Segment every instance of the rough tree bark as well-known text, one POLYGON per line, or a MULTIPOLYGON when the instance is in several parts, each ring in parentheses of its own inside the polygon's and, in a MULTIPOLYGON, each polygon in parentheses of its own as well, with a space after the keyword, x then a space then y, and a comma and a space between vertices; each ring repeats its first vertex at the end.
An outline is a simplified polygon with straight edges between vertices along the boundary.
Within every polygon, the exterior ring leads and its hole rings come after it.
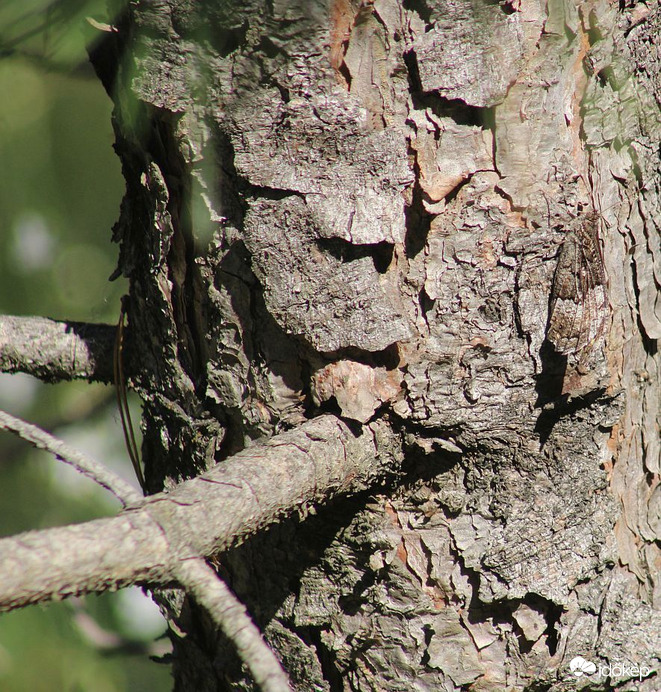
MULTIPOLYGON (((356 433, 388 429, 390 457, 402 460, 391 481, 280 522, 219 555, 217 568, 252 614, 298 690, 609 689, 657 690, 661 646, 659 380, 661 249, 658 230, 661 78, 653 41, 661 23, 658 5, 571 0, 482 2, 477 0, 271 1, 164 0, 131 4, 91 58, 115 102, 115 127, 127 188, 115 237, 121 248, 119 270, 131 279, 129 343, 132 385, 143 397, 144 464, 149 492, 170 490, 261 439, 289 430, 322 413, 343 418, 356 433), (599 671, 576 678, 568 666, 577 656, 611 669, 608 679, 599 671), (599 250, 586 251, 584 225, 597 214, 599 250), (549 311, 560 303, 552 332, 568 335, 567 349, 547 330, 549 311)), ((227 641, 199 608, 176 591, 158 592, 173 624, 175 687, 180 690, 251 690, 252 683, 227 641)))

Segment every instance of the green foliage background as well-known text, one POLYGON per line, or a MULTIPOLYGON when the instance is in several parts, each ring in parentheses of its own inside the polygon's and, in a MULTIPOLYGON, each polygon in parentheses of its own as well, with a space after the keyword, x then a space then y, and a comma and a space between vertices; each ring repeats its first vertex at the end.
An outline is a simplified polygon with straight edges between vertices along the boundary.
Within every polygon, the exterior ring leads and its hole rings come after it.
MULTIPOLYGON (((103 0, 4 0, 0 5, 0 268, 0 309, 3 313, 100 322, 116 322, 120 297, 127 289, 124 281, 107 281, 116 265, 118 247, 111 243, 111 229, 118 216, 123 187, 119 161, 112 150, 111 103, 88 62, 84 46, 100 34, 84 18, 110 23, 103 0)), ((148 657, 166 646, 154 638, 166 628, 133 592, 23 609, 0 616, 0 689, 7 692, 162 690, 171 688, 168 666, 154 663, 148 657)), ((6 433, 0 433, 0 535, 87 520, 117 512, 117 505, 101 489, 6 433)), ((111 387, 81 383, 46 386, 26 376, 0 375, 0 407, 37 423, 132 478, 111 387)))

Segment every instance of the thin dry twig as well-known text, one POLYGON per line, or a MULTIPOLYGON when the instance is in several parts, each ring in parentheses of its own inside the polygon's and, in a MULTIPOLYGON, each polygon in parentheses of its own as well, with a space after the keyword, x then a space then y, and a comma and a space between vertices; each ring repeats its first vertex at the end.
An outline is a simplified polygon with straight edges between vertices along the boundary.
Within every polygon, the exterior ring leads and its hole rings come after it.
POLYGON ((116 496, 124 507, 140 501, 143 497, 136 489, 101 463, 72 447, 33 424, 27 422, 4 411, 0 411, 0 428, 12 432, 36 447, 48 451, 64 462, 72 466, 79 472, 96 482, 116 496))
POLYGON ((116 335, 115 346, 113 354, 113 364, 114 380, 117 399, 127 451, 141 488, 145 490, 145 480, 140 461, 140 457, 131 418, 126 391, 126 380, 123 363, 124 353, 124 338, 126 310, 126 295, 122 300, 116 335))

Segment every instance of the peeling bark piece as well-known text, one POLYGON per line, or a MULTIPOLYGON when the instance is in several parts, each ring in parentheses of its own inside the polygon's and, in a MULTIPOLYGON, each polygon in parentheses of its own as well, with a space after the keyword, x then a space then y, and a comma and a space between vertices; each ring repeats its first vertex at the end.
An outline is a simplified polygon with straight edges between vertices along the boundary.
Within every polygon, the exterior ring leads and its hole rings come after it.
POLYGON ((430 206, 442 200, 459 185, 478 170, 493 170, 493 133, 476 126, 457 124, 452 118, 439 118, 428 109, 423 113, 415 110, 410 116, 416 126, 416 135, 411 144, 417 155, 416 161, 420 171, 420 186, 428 199, 422 199, 428 211, 432 211, 430 206))
POLYGON ((385 2, 369 3, 353 3, 355 15, 342 43, 344 69, 346 73, 340 76, 348 79, 346 86, 352 97, 357 98, 368 113, 368 122, 374 129, 399 128, 408 111, 404 106, 408 100, 408 81, 406 72, 402 69, 402 42, 391 41, 393 37, 403 32, 401 8, 391 0, 385 2))
POLYGON ((543 614, 522 602, 513 613, 513 617, 517 624, 520 628, 526 640, 530 642, 535 642, 540 638, 547 628, 548 624, 543 614))
POLYGON ((388 129, 375 131, 368 127, 366 110, 358 106, 355 99, 348 95, 333 95, 316 104, 302 99, 293 100, 286 104, 281 103, 279 92, 275 91, 254 96, 249 107, 242 104, 240 112, 234 114, 232 141, 235 151, 235 164, 237 171, 254 185, 304 194, 319 237, 340 238, 356 244, 402 243, 405 235, 404 190, 413 183, 414 177, 408 162, 405 138, 399 132, 388 129), (255 113, 261 113, 257 123, 255 113))
POLYGON ((438 3, 432 17, 435 21, 433 30, 421 35, 412 46, 417 58, 421 85, 424 91, 438 91, 444 98, 459 99, 472 106, 491 107, 502 102, 519 72, 523 53, 523 41, 517 13, 506 16, 501 6, 463 1, 450 0, 438 3))
POLYGON ((448 610, 439 614, 431 626, 432 633, 427 650, 429 661, 428 665, 441 670, 452 679, 456 686, 470 685, 486 672, 481 664, 474 644, 471 639, 469 633, 462 626, 458 615, 452 611, 448 610))
POLYGON ((634 241, 632 256, 636 268, 635 277, 638 294, 638 303, 640 319, 647 335, 651 339, 661 339, 661 243, 658 225, 655 220, 653 212, 648 213, 648 219, 644 221, 634 209, 628 224, 631 228, 634 241))
POLYGON ((313 380, 313 394, 319 403, 334 397, 344 417, 366 423, 382 403, 395 397, 400 389, 401 374, 397 371, 388 371, 384 368, 376 368, 356 361, 342 360, 328 365, 315 373, 313 380))
POLYGON ((253 202, 245 220, 245 243, 252 256, 253 268, 263 287, 267 308, 282 328, 289 333, 301 336, 321 352, 328 352, 351 346, 369 351, 378 351, 410 336, 410 329, 400 308, 397 284, 393 276, 376 272, 372 258, 366 256, 346 263, 322 249, 317 242, 318 233, 308 207, 301 198, 293 196, 278 200, 259 199, 253 202))

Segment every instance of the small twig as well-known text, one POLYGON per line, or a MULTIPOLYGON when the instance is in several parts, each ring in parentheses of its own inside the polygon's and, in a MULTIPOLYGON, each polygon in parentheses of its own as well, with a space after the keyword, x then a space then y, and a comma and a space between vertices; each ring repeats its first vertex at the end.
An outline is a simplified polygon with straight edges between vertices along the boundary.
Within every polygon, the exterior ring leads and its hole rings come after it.
POLYGON ((90 478, 109 491, 117 497, 124 507, 141 500, 142 496, 136 489, 102 464, 51 435, 37 426, 15 417, 5 411, 0 411, 0 429, 4 429, 12 432, 36 447, 48 451, 64 462, 70 465, 82 474, 90 478))
POLYGON ((254 680, 263 692, 291 692, 292 689, 279 661, 263 639, 259 630, 250 618, 244 606, 236 597, 205 560, 194 558, 181 561, 176 569, 176 576, 182 585, 193 597, 196 602, 206 610, 215 623, 234 644, 241 659, 249 669, 254 680))

